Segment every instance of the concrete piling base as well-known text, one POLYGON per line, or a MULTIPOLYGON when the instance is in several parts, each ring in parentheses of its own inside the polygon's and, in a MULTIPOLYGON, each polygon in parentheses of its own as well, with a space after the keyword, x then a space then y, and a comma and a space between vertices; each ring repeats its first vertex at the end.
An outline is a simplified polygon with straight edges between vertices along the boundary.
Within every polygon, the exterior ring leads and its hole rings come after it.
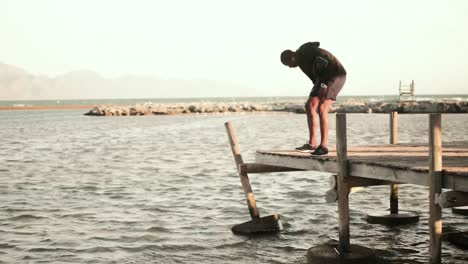
POLYGON ((261 234, 270 234, 280 232, 283 228, 282 223, 280 219, 280 214, 274 214, 276 215, 271 215, 248 221, 244 223, 235 226, 231 229, 233 233, 238 234, 248 235, 261 234))
POLYGON ((351 245, 349 252, 340 252, 338 249, 338 245, 322 245, 310 248, 307 252, 307 264, 335 264, 339 263, 354 264, 372 264, 376 263, 376 258, 375 253, 371 249, 361 246, 355 245, 351 245))
POLYGON ((386 214, 382 213, 384 214, 369 214, 366 219, 368 223, 374 224, 393 225, 399 225, 406 224, 415 223, 419 221, 419 216, 415 214, 411 213, 386 214))

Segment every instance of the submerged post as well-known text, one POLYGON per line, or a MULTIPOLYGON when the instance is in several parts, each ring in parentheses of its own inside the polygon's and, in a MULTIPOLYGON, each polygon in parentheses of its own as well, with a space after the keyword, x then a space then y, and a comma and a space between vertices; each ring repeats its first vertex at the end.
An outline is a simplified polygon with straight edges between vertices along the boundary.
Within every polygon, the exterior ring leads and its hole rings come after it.
POLYGON ((349 188, 348 173, 347 146, 346 119, 346 113, 338 113, 336 116, 336 147, 337 155, 338 173, 337 177, 338 183, 338 202, 339 224, 339 248, 341 252, 345 252, 349 251, 350 245, 349 215, 349 199, 348 192, 349 188))
POLYGON ((429 131, 429 182, 429 232, 430 236, 429 243, 429 248, 430 258, 429 263, 434 264, 441 263, 441 246, 442 224, 442 213, 441 208, 437 202, 438 195, 440 195, 442 191, 442 139, 441 118, 441 114, 430 114, 429 131))
MULTIPOLYGON (((390 144, 398 144, 398 112, 391 112, 390 115, 390 144)), ((398 201, 398 185, 396 184, 391 184, 390 187, 390 213, 393 214, 398 214, 399 209, 398 206, 399 202, 398 201)))

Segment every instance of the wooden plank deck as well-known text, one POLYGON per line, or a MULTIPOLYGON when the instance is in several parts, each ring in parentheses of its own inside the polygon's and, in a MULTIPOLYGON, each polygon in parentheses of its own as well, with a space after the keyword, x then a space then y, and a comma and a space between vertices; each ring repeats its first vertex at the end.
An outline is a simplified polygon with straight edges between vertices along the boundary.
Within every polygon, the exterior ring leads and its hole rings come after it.
MULTIPOLYGON (((349 175, 353 176, 398 182, 429 186, 429 145, 401 144, 387 145, 359 146, 348 146, 347 154, 349 162, 349 175)), ((336 154, 335 149, 330 148, 330 153, 325 156, 313 156, 308 153, 303 153, 293 150, 258 150, 256 153, 256 163, 307 170, 321 171, 333 173, 337 173, 336 154)), ((461 191, 468 192, 468 142, 452 142, 443 144, 443 188, 461 191)))

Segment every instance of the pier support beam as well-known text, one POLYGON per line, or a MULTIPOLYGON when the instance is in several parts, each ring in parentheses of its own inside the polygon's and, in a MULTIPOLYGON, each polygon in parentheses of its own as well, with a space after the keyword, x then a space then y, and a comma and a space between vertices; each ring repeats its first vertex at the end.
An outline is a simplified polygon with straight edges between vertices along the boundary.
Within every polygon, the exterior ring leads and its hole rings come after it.
POLYGON ((349 193, 350 189, 347 150, 347 140, 346 117, 346 113, 336 113, 336 140, 337 162, 338 172, 337 176, 338 204, 338 211, 339 217, 338 221, 339 229, 339 245, 324 245, 310 248, 307 253, 308 263, 359 263, 364 264, 369 263, 375 263, 375 256, 372 250, 361 246, 350 244, 349 211, 349 193))
POLYGON ((468 205, 468 192, 454 191, 447 191, 438 196, 437 200, 440 207, 443 208, 450 208, 464 206, 468 205))
POLYGON ((231 123, 227 122, 225 126, 232 152, 240 178, 241 183, 245 196, 248 208, 252 220, 232 227, 233 233, 245 234, 270 233, 274 233, 282 230, 282 225, 279 214, 277 214, 261 217, 257 207, 255 198, 249 181, 248 172, 254 172, 258 173, 263 172, 269 172, 287 170, 293 170, 286 168, 258 164, 244 163, 238 143, 238 140, 231 123))
POLYGON ((452 213, 463 215, 464 215, 468 216, 468 206, 464 206, 462 207, 458 207, 452 208, 452 213))
POLYGON ((348 252, 350 245, 349 214, 349 198, 348 194, 349 186, 348 161, 347 156, 347 139, 346 118, 346 114, 337 114, 336 119, 336 145, 337 157, 338 173, 337 177, 338 183, 338 203, 339 225, 339 248, 340 252, 348 252))
POLYGON ((441 118, 441 114, 430 114, 429 127, 429 182, 429 232, 430 236, 429 243, 429 250, 430 256, 429 263, 433 264, 437 264, 441 263, 441 247, 442 225, 442 212, 441 208, 437 202, 438 195, 440 195, 442 191, 442 137, 441 118))
MULTIPOLYGON (((372 186, 387 185, 392 184, 393 182, 382 180, 367 178, 360 177, 356 177, 348 176, 348 187, 349 189, 348 194, 356 193, 364 189, 364 187, 372 186)), ((338 184, 337 175, 331 175, 329 178, 329 185, 331 189, 326 192, 325 199, 327 203, 330 203, 338 201, 338 184)))
MULTIPOLYGON (((390 214, 380 213, 367 215, 367 222, 373 224, 396 225, 414 223, 419 221, 419 216, 415 214, 406 212, 407 213, 400 213, 399 208, 398 193, 399 187, 397 183, 390 183, 390 214)), ((398 144, 398 112, 390 112, 390 144, 398 144)))

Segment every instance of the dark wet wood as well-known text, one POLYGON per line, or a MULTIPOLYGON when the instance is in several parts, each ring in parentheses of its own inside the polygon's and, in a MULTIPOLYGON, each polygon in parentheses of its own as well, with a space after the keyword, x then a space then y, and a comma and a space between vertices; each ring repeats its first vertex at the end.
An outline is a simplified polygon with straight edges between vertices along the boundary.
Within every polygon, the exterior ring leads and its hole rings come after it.
MULTIPOLYGON (((398 144, 398 112, 391 112, 390 115, 390 144, 398 144)), ((399 209, 398 192, 398 185, 393 183, 390 187, 390 200, 389 198, 390 206, 390 213, 393 214, 398 214, 399 209)))
POLYGON ((338 207, 339 221, 339 248, 341 252, 348 252, 350 248, 350 240, 349 217, 349 177, 347 153, 347 139, 346 118, 346 114, 340 113, 336 115, 336 123, 337 157, 338 168, 337 177, 338 207))

